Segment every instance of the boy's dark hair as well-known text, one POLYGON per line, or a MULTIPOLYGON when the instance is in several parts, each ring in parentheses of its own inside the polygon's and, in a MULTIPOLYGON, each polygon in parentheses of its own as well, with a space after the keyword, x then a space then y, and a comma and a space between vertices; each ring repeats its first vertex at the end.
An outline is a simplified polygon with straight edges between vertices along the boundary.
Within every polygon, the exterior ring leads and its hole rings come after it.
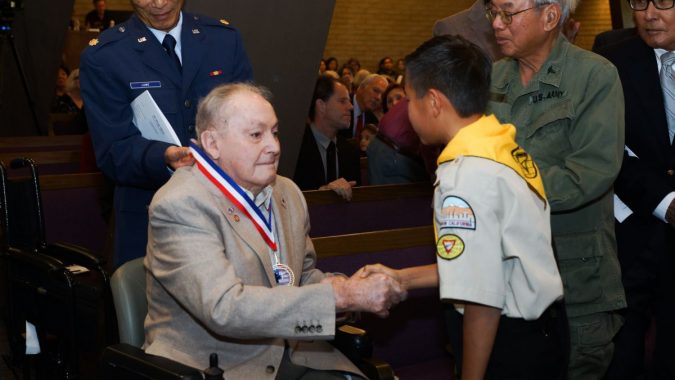
POLYGON ((492 62, 479 47, 458 35, 436 36, 425 42, 412 53, 408 55, 405 59, 407 73, 406 80, 415 91, 418 97, 423 96, 430 89, 435 89, 443 93, 450 100, 460 117, 468 117, 472 115, 484 113, 489 99, 489 90, 492 62))
POLYGON ((310 120, 314 121, 316 109, 316 100, 319 99, 326 101, 334 94, 336 84, 342 85, 342 83, 338 80, 328 75, 320 75, 317 79, 314 90, 311 102, 308 116, 310 120))

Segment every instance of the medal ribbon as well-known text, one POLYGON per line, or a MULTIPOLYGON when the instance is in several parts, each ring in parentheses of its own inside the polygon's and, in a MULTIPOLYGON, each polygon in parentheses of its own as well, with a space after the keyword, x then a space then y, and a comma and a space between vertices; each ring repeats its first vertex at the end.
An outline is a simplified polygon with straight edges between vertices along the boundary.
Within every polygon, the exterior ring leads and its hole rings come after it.
POLYGON ((273 231, 273 212, 271 203, 267 220, 251 198, 245 192, 242 188, 238 185, 219 167, 195 144, 191 142, 190 149, 196 161, 197 167, 206 177, 213 184, 244 214, 251 220, 254 226, 268 246, 275 252, 278 250, 273 231))

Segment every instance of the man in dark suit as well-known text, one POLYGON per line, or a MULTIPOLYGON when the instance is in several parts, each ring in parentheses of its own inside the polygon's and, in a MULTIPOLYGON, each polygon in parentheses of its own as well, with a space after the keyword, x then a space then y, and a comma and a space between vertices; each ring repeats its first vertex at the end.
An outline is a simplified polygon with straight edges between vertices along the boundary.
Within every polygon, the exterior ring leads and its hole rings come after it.
POLYGON ((353 97, 353 109, 348 127, 341 130, 339 135, 348 139, 354 138, 358 144, 360 137, 361 130, 368 124, 378 124, 379 120, 375 113, 381 112, 382 96, 388 86, 388 81, 384 76, 377 74, 370 74, 360 83, 353 97))
POLYGON ((352 108, 347 88, 337 80, 328 76, 320 76, 316 82, 309 113, 311 124, 306 126, 295 170, 294 181, 303 190, 332 190, 345 199, 350 201, 352 194, 352 187, 360 183, 360 151, 356 146, 337 133, 349 127, 352 108))
POLYGON ((168 0, 160 4, 146 0, 131 0, 136 13, 127 21, 104 32, 83 52, 81 60, 81 86, 98 166, 116 184, 114 205, 115 209, 115 242, 114 265, 118 266, 131 259, 145 255, 147 240, 148 206, 155 191, 169 179, 173 169, 193 163, 187 148, 143 138, 132 121, 131 102, 144 91, 148 90, 184 146, 195 136, 195 114, 198 100, 219 84, 250 80, 252 76, 251 67, 243 47, 239 32, 224 20, 220 21, 181 12, 184 0, 168 0))
POLYGON ((675 325, 671 322, 675 311, 675 182, 675 147, 673 143, 675 128, 673 103, 674 99, 673 59, 666 61, 675 49, 675 9, 672 2, 652 2, 641 0, 630 0, 638 33, 619 40, 597 50, 617 67, 623 87, 625 100, 626 151, 621 171, 614 186, 620 201, 616 200, 616 233, 623 280, 629 307, 624 311, 625 323, 616 340, 616 353, 608 375, 610 379, 637 378, 644 374, 644 346, 645 334, 653 314, 656 324, 656 338, 653 379, 675 378, 675 363, 672 359, 675 349, 672 344, 675 337, 675 325))

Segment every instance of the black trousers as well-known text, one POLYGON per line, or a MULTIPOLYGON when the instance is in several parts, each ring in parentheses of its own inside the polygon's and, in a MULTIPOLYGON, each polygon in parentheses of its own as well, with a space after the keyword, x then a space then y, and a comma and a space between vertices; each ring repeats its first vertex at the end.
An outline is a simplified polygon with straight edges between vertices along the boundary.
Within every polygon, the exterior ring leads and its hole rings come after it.
POLYGON ((675 379, 675 344, 675 324, 672 319, 675 314, 675 231, 670 227, 650 216, 632 215, 622 223, 616 223, 616 234, 619 258, 628 307, 621 312, 625 322, 615 339, 615 354, 606 377, 607 380, 637 379, 675 379), (656 338, 653 357, 645 357, 645 335, 653 319, 656 326, 656 338), (650 364, 652 368, 646 368, 645 361, 650 364))
MULTIPOLYGON (((516 318, 501 317, 492 352, 488 364, 485 379, 516 379, 520 380, 535 379, 548 379, 555 380, 564 378, 567 365, 569 350, 569 344, 568 325, 563 302, 556 302, 547 309, 538 320, 528 321, 516 318)), ((448 331, 457 367, 457 372, 461 377, 462 349, 462 330, 463 316, 454 309, 451 304, 446 311, 446 319, 448 323, 448 331)))

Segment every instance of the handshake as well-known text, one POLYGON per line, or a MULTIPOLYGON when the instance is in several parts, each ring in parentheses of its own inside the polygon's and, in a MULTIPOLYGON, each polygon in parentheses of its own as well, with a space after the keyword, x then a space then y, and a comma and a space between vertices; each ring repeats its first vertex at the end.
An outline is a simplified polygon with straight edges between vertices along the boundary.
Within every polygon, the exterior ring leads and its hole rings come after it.
POLYGON ((329 276, 323 279, 321 283, 330 283, 333 287, 337 312, 352 311, 361 311, 373 313, 383 318, 389 316, 389 309, 407 298, 407 289, 400 281, 396 271, 381 265, 367 265, 357 271, 349 278, 342 276, 329 276))

